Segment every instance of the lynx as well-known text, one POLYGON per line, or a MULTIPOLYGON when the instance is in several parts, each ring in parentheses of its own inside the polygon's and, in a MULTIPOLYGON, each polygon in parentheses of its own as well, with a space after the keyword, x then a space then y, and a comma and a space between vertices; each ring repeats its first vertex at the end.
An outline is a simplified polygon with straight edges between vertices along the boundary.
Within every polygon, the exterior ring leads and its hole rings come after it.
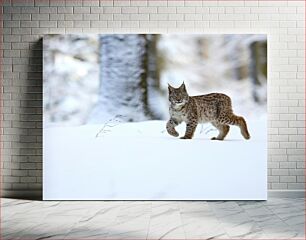
POLYGON ((177 138, 179 135, 175 128, 178 125, 184 121, 186 124, 186 130, 185 135, 180 139, 191 139, 193 136, 197 126, 200 123, 205 123, 209 122, 218 129, 219 133, 217 137, 210 138, 213 140, 224 140, 229 131, 230 127, 229 125, 235 125, 239 127, 242 135, 245 139, 250 139, 250 135, 248 131, 246 122, 244 118, 233 113, 231 101, 230 97, 221 93, 213 93, 197 96, 189 96, 184 83, 179 88, 175 88, 169 85, 168 85, 170 108, 169 106, 170 119, 167 123, 166 128, 168 133, 177 138))

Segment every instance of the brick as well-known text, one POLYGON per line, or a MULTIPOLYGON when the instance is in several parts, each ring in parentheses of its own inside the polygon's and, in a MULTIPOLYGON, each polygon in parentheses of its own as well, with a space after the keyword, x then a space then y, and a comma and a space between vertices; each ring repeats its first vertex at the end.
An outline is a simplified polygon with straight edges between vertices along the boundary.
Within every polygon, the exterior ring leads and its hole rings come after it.
POLYGON ((17 13, 21 13, 21 7, 16 7, 7 6, 3 7, 3 13, 6 14, 17 13))
POLYGON ((94 14, 90 13, 92 14, 83 14, 83 19, 86 20, 99 20, 99 14, 94 14))
POLYGON ((4 21, 3 24, 4 28, 9 28, 20 27, 20 21, 4 21))
MULTIPOLYGON (((130 6, 136 6, 140 7, 141 6, 147 6, 148 5, 148 1, 150 0, 141 0, 143 1, 135 0, 130 0, 130 6)), ((169 6, 169 1, 168 4, 169 6)))
POLYGON ((11 176, 19 177, 22 176, 27 176, 28 174, 28 170, 14 170, 14 168, 11 172, 11 176))
POLYGON ((65 5, 68 6, 75 7, 82 6, 83 5, 83 1, 81 0, 68 0, 70 1, 66 1, 65 5))
POLYGON ((156 21, 155 20, 165 21, 168 20, 168 14, 150 14, 149 16, 150 20, 156 21))
POLYGON ((158 27, 163 28, 175 28, 176 26, 176 21, 158 21, 158 27))
POLYGON ((194 7, 177 7, 177 13, 181 13, 188 14, 196 13, 196 8, 194 7))
POLYGON ((39 7, 40 11, 40 13, 51 14, 57 13, 57 9, 59 8, 55 7, 47 7, 43 6, 45 7, 39 7))
POLYGON ((107 27, 107 21, 91 21, 91 27, 95 27, 93 28, 97 27, 99 28, 103 27, 107 27))
POLYGON ((64 7, 66 5, 66 1, 58 0, 50 0, 50 6, 57 6, 64 7))
MULTIPOLYGON (((41 20, 49 20, 50 19, 50 15, 48 14, 32 14, 32 21, 41 20)), ((51 16, 53 16, 52 14, 51 16)), ((52 18, 51 20, 53 20, 52 18)))
POLYGON ((3 179, 4 182, 9 183, 15 183, 20 181, 20 177, 12 176, 4 176, 3 179))
POLYGON ((124 14, 131 14, 138 13, 138 8, 136 7, 125 7, 121 8, 121 13, 124 14))
POLYGON ((128 0, 115 0, 113 4, 115 6, 130 6, 130 1, 128 0))
POLYGON ((24 183, 27 183, 36 182, 36 177, 32 177, 26 176, 28 177, 20 177, 20 181, 24 183))
POLYGON ((59 28, 68 28, 73 27, 73 21, 58 21, 57 23, 59 28))
POLYGON ((78 13, 89 14, 91 12, 91 8, 89 7, 74 7, 73 9, 73 13, 78 13))
POLYGON ((196 9, 196 13, 203 14, 208 14, 210 10, 210 8, 206 7, 197 7, 196 9))
POLYGON ((57 9, 57 13, 62 14, 72 14, 73 12, 73 7, 58 7, 57 9))
POLYGON ((304 170, 305 166, 305 162, 297 162, 296 165, 298 169, 303 168, 304 170))
POLYGON ((244 4, 244 2, 238 1, 230 1, 225 0, 221 1, 218 1, 219 6, 243 6, 244 4))
POLYGON ((49 4, 49 0, 35 0, 35 4, 33 5, 38 6, 49 6, 50 2, 49 4))
POLYGON ((303 176, 305 173, 305 169, 289 169, 289 175, 292 176, 303 176))
POLYGON ((288 169, 272 169, 272 175, 283 176, 285 175, 286 176, 290 175, 289 174, 289 173, 288 169))
POLYGON ((49 20, 53 20, 51 21, 55 20, 57 21, 61 20, 65 20, 65 14, 51 14, 49 20))
POLYGON ((90 26, 90 21, 74 21, 74 27, 81 28, 89 28, 90 26))
POLYGON ((280 162, 280 168, 288 169, 289 168, 291 169, 294 168, 292 169, 296 168, 296 163, 294 162, 280 162))
POLYGON ((140 21, 145 20, 149 20, 149 14, 133 14, 130 16, 130 20, 139 20, 140 21))
POLYGON ((148 1, 148 6, 167 6, 167 1, 159 0, 156 0, 152 1, 148 1))
POLYGON ((305 188, 305 183, 288 183, 288 189, 296 189, 294 190, 299 189, 300 189, 304 190, 305 188))
POLYGON ((31 20, 31 14, 15 14, 13 15, 12 16, 12 20, 31 20))
POLYGON ((305 176, 297 176, 297 183, 305 183, 305 176))
POLYGON ((82 14, 65 14, 65 20, 69 20, 67 21, 72 20, 82 20, 83 16, 82 14))
POLYGON ((138 10, 139 13, 157 13, 157 7, 139 7, 138 10))
POLYGON ((39 8, 37 7, 22 7, 21 9, 21 13, 32 13, 30 14, 35 13, 39 13, 39 8))
POLYGON ((104 7, 103 10, 104 13, 106 13, 110 14, 111 12, 111 14, 116 13, 121 13, 121 7, 104 7))
POLYGON ((109 4, 113 4, 112 1, 108 0, 99 0, 101 1, 97 0, 92 0, 88 1, 82 1, 84 7, 85 6, 96 6, 94 7, 102 6, 104 2, 109 2, 109 4))
POLYGON ((202 14, 186 14, 185 16, 185 20, 190 21, 194 20, 197 21, 201 21, 202 19, 202 14))
POLYGON ((198 0, 185 0, 185 5, 186 7, 190 6, 201 7, 202 6, 202 2, 204 1, 198 0))
POLYGON ((123 21, 121 25, 123 28, 135 28, 139 27, 139 21, 123 21))
POLYGON ((249 7, 235 7, 234 10, 235 14, 236 13, 242 14, 245 13, 249 14, 251 12, 251 8, 249 7))
POLYGON ((300 141, 302 142, 297 142, 297 148, 305 148, 305 141, 300 141))
POLYGON ((219 20, 243 20, 243 15, 237 14, 219 14, 219 20))
POLYGON ((272 183, 272 189, 279 190, 287 189, 288 185, 287 183, 272 183))
POLYGON ((21 27, 24 28, 39 27, 39 21, 21 21, 21 27))
POLYGON ((34 0, 14 0, 13 2, 12 0, 12 5, 15 6, 23 6, 27 7, 34 6, 34 0))
POLYGON ((90 12, 93 13, 97 13, 102 14, 104 12, 103 7, 90 7, 90 12))
POLYGON ((225 8, 223 7, 210 7, 209 9, 209 13, 225 13, 225 8))
POLYGON ((176 13, 176 7, 158 7, 157 12, 163 14, 167 13, 170 14, 176 13))
POLYGON ((234 27, 234 22, 232 21, 211 21, 210 23, 210 27, 217 28, 227 28, 234 27))
POLYGON ((283 183, 283 182, 288 183, 295 183, 296 181, 296 176, 280 176, 280 182, 283 183))
POLYGON ((99 20, 102 21, 109 20, 113 20, 113 14, 100 14, 99 16, 99 20))
POLYGON ((195 24, 194 25, 194 21, 177 21, 176 24, 178 28, 193 28, 195 24))
POLYGON ((44 27, 46 28, 51 27, 56 27, 57 25, 57 21, 39 21, 39 27, 45 28, 44 27))
POLYGON ((145 28, 157 28, 158 26, 158 21, 140 21, 140 27, 145 28))
POLYGON ((124 14, 114 14, 113 16, 114 20, 124 21, 125 20, 130 20, 130 15, 124 14))
POLYGON ((176 20, 184 20, 184 14, 168 14, 168 19, 172 21, 174 20, 178 21, 176 20))

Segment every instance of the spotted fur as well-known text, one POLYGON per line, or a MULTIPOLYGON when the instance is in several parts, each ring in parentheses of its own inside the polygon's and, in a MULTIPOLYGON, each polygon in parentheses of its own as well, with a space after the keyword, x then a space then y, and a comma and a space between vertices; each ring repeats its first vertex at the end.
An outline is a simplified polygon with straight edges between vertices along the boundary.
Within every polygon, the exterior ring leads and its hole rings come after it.
POLYGON ((240 128, 242 136, 246 139, 250 139, 250 135, 247 128, 247 124, 244 118, 233 113, 231 101, 230 97, 221 93, 213 93, 197 96, 189 96, 184 83, 179 88, 175 88, 169 85, 168 85, 170 106, 169 108, 170 118, 166 126, 167 132, 174 137, 178 137, 179 135, 175 128, 178 125, 184 121, 186 124, 186 130, 185 135, 180 139, 191 139, 193 136, 197 126, 200 123, 204 123, 209 122, 218 129, 219 133, 217 137, 213 137, 212 140, 223 140, 229 132, 230 126, 228 125, 234 125, 240 128))

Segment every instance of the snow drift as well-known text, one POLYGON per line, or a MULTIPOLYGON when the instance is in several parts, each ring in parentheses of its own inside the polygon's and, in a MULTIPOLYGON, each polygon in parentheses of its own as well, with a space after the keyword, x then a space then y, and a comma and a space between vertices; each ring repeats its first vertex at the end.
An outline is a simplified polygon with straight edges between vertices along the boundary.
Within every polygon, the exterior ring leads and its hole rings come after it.
MULTIPOLYGON (((43 199, 48 200, 71 200, 75 199, 84 200, 225 200, 262 200, 267 198, 267 157, 266 120, 248 121, 251 136, 251 140, 244 140, 237 127, 232 126, 230 132, 225 141, 210 141, 210 137, 218 135, 218 131, 208 124, 198 127, 194 139, 190 140, 183 140, 169 136, 165 130, 166 121, 150 121, 135 123, 127 123, 109 122, 105 124, 93 125, 87 125, 76 127, 52 127, 44 129, 44 150, 43 199)), ((181 137, 185 129, 183 124, 178 127, 181 137)))

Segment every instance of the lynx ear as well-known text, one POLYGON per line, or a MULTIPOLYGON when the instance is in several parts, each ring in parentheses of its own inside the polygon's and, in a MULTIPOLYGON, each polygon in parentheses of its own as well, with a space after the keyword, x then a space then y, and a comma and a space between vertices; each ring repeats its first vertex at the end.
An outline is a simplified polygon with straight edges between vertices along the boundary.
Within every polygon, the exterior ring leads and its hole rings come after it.
POLYGON ((168 90, 171 91, 173 90, 173 88, 168 82, 168 90))
POLYGON ((184 81, 181 86, 178 88, 186 90, 186 85, 185 87, 184 81))

